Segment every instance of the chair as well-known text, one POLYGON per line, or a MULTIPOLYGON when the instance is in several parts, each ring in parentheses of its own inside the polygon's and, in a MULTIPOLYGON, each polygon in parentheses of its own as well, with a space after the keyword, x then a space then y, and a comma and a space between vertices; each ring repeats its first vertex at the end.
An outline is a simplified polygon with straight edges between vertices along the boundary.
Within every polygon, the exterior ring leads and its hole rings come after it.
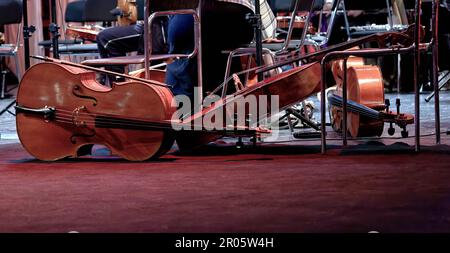
MULTIPOLYGON (((278 43, 263 43, 263 48, 264 48, 270 51, 274 54, 274 57, 287 53, 289 51, 300 49, 304 46, 309 45, 313 45, 313 47, 318 48, 323 42, 318 42, 310 36, 308 36, 308 28, 311 23, 311 18, 316 11, 321 11, 325 0, 270 0, 269 3, 271 8, 274 13, 284 12, 291 13, 289 26, 287 31, 285 31, 278 29, 278 32, 285 33, 286 35, 284 42, 278 43), (303 31, 300 39, 293 39, 292 37, 295 25, 295 20, 299 12, 307 12, 308 14, 305 21, 303 31)), ((243 49, 238 49, 241 51, 243 49)))
MULTIPOLYGON (((208 31, 213 31, 217 24, 214 22, 216 17, 215 14, 224 15, 230 14, 233 16, 246 17, 243 14, 252 12, 249 8, 239 5, 216 1, 208 0, 168 1, 158 0, 160 1, 149 1, 149 7, 144 17, 148 17, 148 23, 145 20, 146 28, 150 27, 156 17, 177 14, 188 14, 193 16, 196 22, 194 27, 195 35, 194 50, 188 54, 180 55, 154 55, 152 51, 151 33, 150 29, 146 29, 145 42, 145 56, 122 57, 103 59, 88 60, 83 62, 83 64, 100 67, 104 66, 138 64, 144 63, 146 72, 146 78, 151 78, 150 68, 151 62, 157 59, 178 58, 190 58, 197 57, 198 71, 197 96, 201 102, 204 94, 203 89, 208 90, 213 90, 220 81, 223 76, 226 64, 226 58, 215 59, 211 64, 211 54, 205 55, 201 55, 204 49, 212 51, 208 46, 215 42, 219 43, 220 47, 227 48, 236 48, 235 41, 231 41, 229 33, 225 32, 220 29, 215 30, 220 32, 219 36, 212 36, 208 31), (222 4, 229 5, 226 9, 226 14, 223 14, 222 4), (208 83, 211 89, 203 85, 208 83), (206 31, 202 36, 199 31, 206 31), (220 70, 220 78, 216 74, 220 70), (205 59, 210 62, 205 64, 205 59), (215 5, 217 3, 221 4, 219 6, 215 5)), ((223 19, 220 26, 228 26, 227 29, 237 29, 228 23, 223 25, 223 19)), ((244 37, 245 43, 249 43, 253 37, 251 33, 248 40, 244 37)), ((236 21, 232 17, 227 16, 230 22, 236 21)), ((250 31, 252 25, 248 24, 250 31)), ((235 32, 239 35, 234 37, 241 37, 239 33, 235 32)))
POLYGON ((263 47, 275 52, 280 53, 289 50, 297 49, 306 44, 308 28, 311 22, 311 18, 315 11, 319 11, 323 8, 324 0, 273 0, 269 2, 274 13, 281 12, 291 12, 290 23, 288 29, 285 33, 287 34, 284 43, 264 43, 263 47), (306 18, 303 31, 300 40, 293 40, 292 36, 294 28, 294 22, 297 16, 297 12, 307 12, 308 14, 306 18))
POLYGON ((84 12, 84 22, 102 22, 107 23, 114 22, 118 19, 114 16, 109 12, 113 9, 116 8, 117 4, 117 0, 87 0, 85 1, 84 12))
MULTIPOLYGON (((375 33, 388 31, 394 29, 393 13, 390 0, 369 1, 351 0, 335 0, 333 3, 332 14, 331 16, 329 28, 327 32, 328 38, 332 35, 332 31, 338 12, 342 11, 345 23, 344 26, 345 31, 349 39, 350 39, 375 33), (378 12, 382 9, 387 9, 387 24, 384 24, 376 26, 367 26, 367 29, 357 29, 355 30, 350 27, 347 14, 347 10, 356 10, 373 11, 378 12)), ((405 26, 401 26, 399 29, 400 30, 407 27, 405 26)))
MULTIPOLYGON (((75 10, 75 7, 80 8, 81 15, 81 19, 75 20, 66 19, 66 22, 79 22, 83 23, 88 22, 103 22, 103 25, 116 21, 116 17, 115 17, 109 12, 117 6, 117 0, 81 0, 83 1, 69 3, 67 10, 73 6, 68 7, 71 4, 76 5, 73 7, 75 10)), ((98 55, 98 47, 96 43, 83 43, 77 44, 64 44, 59 46, 59 53, 62 55, 88 57, 92 56, 97 57, 98 55)), ((69 18, 71 17, 69 14, 69 18)))
MULTIPOLYGON (((16 0, 4 0, 0 2, 0 25, 15 24, 20 24, 19 30, 17 28, 16 43, 14 44, 8 44, 0 45, 0 57, 2 60, 2 66, 3 64, 4 57, 14 57, 15 61, 16 69, 16 74, 20 83, 21 75, 19 66, 18 51, 20 40, 21 27, 22 17, 22 1, 16 0)), ((0 99, 5 98, 6 82, 6 71, 2 71, 2 79, 0 99)))
MULTIPOLYGON (((311 44, 318 47, 319 44, 307 37, 307 31, 311 21, 311 17, 314 12, 322 9, 324 2, 323 0, 273 0, 268 2, 274 13, 287 12, 287 13, 291 12, 289 27, 287 31, 281 31, 287 34, 283 43, 263 43, 264 54, 270 57, 270 61, 275 62, 278 55, 281 55, 293 50, 299 49, 308 44, 311 44), (293 40, 292 37, 295 23, 294 23, 299 11, 305 12, 309 13, 305 21, 304 27, 301 38, 298 40, 293 40)), ((226 69, 225 80, 229 79, 232 57, 241 56, 245 53, 248 54, 255 54, 254 45, 251 45, 247 50, 244 48, 239 48, 236 50, 230 52, 228 59, 228 64, 226 69)), ((222 96, 226 95, 226 87, 224 87, 222 96)))
MULTIPOLYGON (((117 6, 117 0, 77 0, 67 4, 64 16, 65 23, 73 22, 77 23, 96 22, 103 22, 103 25, 106 25, 117 20, 109 11, 113 9, 117 6)), ((74 39, 59 40, 59 52, 61 55, 80 56, 98 56, 98 48, 96 43, 85 43, 85 41, 76 38, 74 39)), ((39 45, 49 48, 53 45, 51 40, 39 42, 39 45)))
POLYGON ((198 86, 201 94, 202 90, 201 60, 200 35, 200 24, 199 20, 200 12, 201 0, 175 1, 167 1, 162 0, 158 1, 146 1, 147 7, 144 16, 145 31, 144 36, 145 42, 144 48, 145 54, 141 55, 118 57, 102 59, 87 60, 82 62, 82 64, 96 67, 113 66, 125 66, 133 64, 144 64, 145 68, 145 78, 150 79, 150 66, 152 61, 163 60, 173 58, 191 58, 197 56, 199 57, 198 78, 198 86), (151 29, 148 29, 156 17, 161 16, 174 15, 176 14, 189 14, 193 15, 196 21, 195 24, 195 48, 193 52, 189 54, 165 55, 153 55, 152 50, 151 29))
MULTIPOLYGON (((280 55, 290 52, 288 51, 299 50, 300 53, 303 47, 310 45, 316 49, 314 50, 319 50, 322 45, 326 44, 327 40, 319 35, 308 35, 308 29, 311 23, 311 17, 320 10, 321 15, 325 0, 272 0, 270 3, 274 12, 291 12, 290 22, 284 43, 263 43, 263 47, 274 52, 275 55, 280 55), (303 31, 300 38, 296 40, 292 39, 294 24, 298 12, 308 12, 307 16, 305 20, 303 31)), ((296 118, 295 122, 302 122, 302 124, 317 130, 319 129, 316 123, 311 120, 310 115, 307 114, 308 107, 313 107, 310 102, 302 101, 301 106, 297 105, 287 109, 282 114, 278 120, 279 124, 282 120, 287 120, 287 125, 291 133, 295 136, 301 136, 301 133, 294 133, 294 124, 292 117, 296 118), (300 107, 303 109, 298 109, 300 107)), ((275 56, 274 61, 278 60, 275 56)))
MULTIPOLYGON (((85 22, 84 13, 84 7, 86 3, 87 0, 76 0, 78 1, 74 1, 67 4, 66 9, 64 15, 64 19, 65 23, 74 22, 84 23, 85 22)), ((59 39, 58 42, 59 45, 66 45, 81 44, 83 41, 80 39, 74 38, 76 39, 59 39)), ((45 40, 39 42, 38 45, 43 47, 46 49, 50 49, 52 46, 52 40, 45 40)))
MULTIPOLYGON (((269 3, 273 12, 275 13, 284 12, 291 13, 289 26, 287 31, 280 31, 287 35, 283 43, 263 43, 263 57, 265 60, 265 64, 269 64, 274 63, 291 51, 298 50, 308 45, 311 45, 317 49, 324 41, 318 42, 307 36, 308 28, 311 22, 311 16, 317 11, 321 11, 323 7, 324 1, 322 0, 271 0, 269 3), (300 39, 292 39, 293 32, 295 24, 294 22, 297 16, 299 11, 308 13, 304 24, 304 28, 300 39)), ((243 48, 239 48, 230 52, 223 85, 222 93, 222 97, 227 96, 228 85, 227 80, 229 80, 231 75, 231 65, 233 57, 247 55, 255 55, 255 49, 253 44, 251 47, 243 48)), ((293 125, 291 121, 290 114, 297 118, 303 123, 316 129, 318 129, 314 122, 311 121, 308 116, 299 111, 295 108, 286 109, 285 115, 281 116, 279 121, 286 119, 289 124, 289 128, 293 133, 293 125)), ((276 69, 271 73, 265 73, 270 75, 269 76, 283 71, 280 69, 276 69)), ((248 72, 245 77, 245 82, 250 84, 253 82, 248 82, 249 77, 248 72)), ((302 102, 302 109, 307 106, 307 102, 302 102)), ((247 68, 252 65, 246 64, 247 68)))

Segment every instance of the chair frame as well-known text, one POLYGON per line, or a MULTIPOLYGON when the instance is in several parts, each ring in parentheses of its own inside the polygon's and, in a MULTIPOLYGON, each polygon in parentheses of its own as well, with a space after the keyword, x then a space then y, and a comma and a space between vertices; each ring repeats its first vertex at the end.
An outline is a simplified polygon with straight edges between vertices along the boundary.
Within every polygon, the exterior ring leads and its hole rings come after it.
POLYGON ((197 71, 198 79, 196 92, 195 96, 198 98, 197 102, 200 103, 194 107, 197 109, 202 109, 203 93, 203 72, 202 68, 203 64, 202 62, 201 23, 201 12, 203 0, 198 0, 198 5, 196 9, 184 9, 174 10, 156 11, 150 15, 150 6, 151 8, 150 0, 146 0, 144 9, 145 13, 144 18, 144 46, 145 50, 144 54, 145 62, 144 60, 145 76, 146 79, 150 79, 150 70, 152 50, 152 41, 151 37, 152 33, 151 29, 149 29, 152 25, 155 19, 160 16, 164 16, 180 14, 189 14, 193 16, 194 20, 194 50, 190 54, 177 57, 180 58, 190 58, 197 57, 197 71))
MULTIPOLYGON (((84 51, 82 50, 77 52, 77 49, 73 50, 73 48, 78 46, 85 45, 85 44, 86 43, 82 42, 80 43, 76 43, 64 45, 59 44, 59 49, 58 51, 60 55, 64 55, 70 57, 77 57, 84 58, 91 57, 98 58, 99 56, 98 49, 94 50, 88 50, 84 51)), ((111 14, 111 19, 107 20, 94 20, 99 17, 96 17, 92 18, 89 14, 95 15, 95 12, 88 12, 87 14, 87 11, 93 9, 85 6, 89 6, 95 4, 95 1, 91 1, 87 0, 84 2, 84 6, 85 5, 82 19, 78 20, 67 20, 67 18, 65 14, 64 13, 65 18, 65 22, 78 22, 82 23, 91 22, 111 22, 115 20, 111 14)), ((69 8, 66 8, 66 13, 68 9, 69 8)))
MULTIPOLYGON (((295 24, 295 19, 297 15, 300 5, 301 0, 293 0, 294 8, 292 12, 286 38, 281 49, 274 51, 270 54, 274 61, 275 61, 277 55, 281 55, 289 51, 289 45, 292 40, 291 39, 295 24)), ((313 13, 317 0, 312 0, 311 5, 309 9, 309 13, 305 23, 305 28, 303 30, 299 45, 299 50, 308 43, 319 49, 320 45, 311 39, 307 37, 308 29, 306 29, 309 25, 311 21, 311 14, 313 13)), ((229 77, 230 73, 231 63, 231 58, 240 55, 245 51, 248 54, 255 54, 255 51, 250 48, 246 51, 245 48, 238 48, 237 50, 231 51, 228 60, 226 69, 225 80, 229 77)), ((269 50, 265 50, 264 53, 267 54, 269 50)))
MULTIPOLYGON (((289 46, 292 39, 291 39, 295 24, 295 20, 297 13, 300 8, 301 0, 295 0, 294 4, 294 8, 291 14, 290 21, 288 29, 286 38, 281 49, 280 50, 272 51, 266 48, 263 48, 263 54, 269 55, 274 63, 276 62, 277 56, 282 55, 289 51, 289 46)), ((229 53, 227 64, 222 91, 222 97, 226 96, 228 85, 228 80, 231 74, 231 70, 232 58, 240 56, 249 55, 256 55, 256 50, 252 47, 247 48, 239 48, 234 50, 229 53)), ((317 49, 319 49, 321 45, 325 44, 327 40, 324 41, 320 44, 308 37, 308 28, 311 22, 311 18, 312 14, 315 10, 316 4, 318 0, 312 0, 311 5, 309 8, 309 11, 300 40, 298 48, 299 50, 303 47, 309 44, 313 46, 317 49)), ((312 122, 311 122, 305 117, 297 113, 293 110, 289 109, 284 116, 280 117, 282 118, 287 117, 291 133, 294 133, 293 125, 288 115, 292 114, 300 119, 304 123, 312 127, 318 131, 318 127, 312 122)), ((249 72, 247 72, 246 81, 248 80, 248 76, 249 72)), ((281 71, 277 68, 276 71, 278 73, 281 71)), ((322 14, 322 7, 320 11, 322 14)), ((305 104, 303 101, 303 107, 305 104)))
MULTIPOLYGON (((330 20, 327 31, 327 41, 329 40, 334 26, 336 21, 336 17, 339 12, 342 12, 344 17, 345 29, 349 40, 353 39, 352 38, 350 31, 350 27, 347 14, 346 0, 334 0, 332 9, 331 14, 330 20)), ((393 26, 394 26, 392 5, 390 0, 385 0, 386 6, 388 13, 388 23, 389 27, 388 31, 392 30, 393 26)))
POLYGON ((130 57, 130 56, 91 60, 83 61, 82 64, 90 66, 95 66, 97 67, 111 65, 125 66, 133 64, 144 64, 145 72, 145 79, 149 80, 151 76, 150 70, 152 69, 151 62, 157 60, 166 60, 172 58, 178 59, 198 57, 197 63, 198 81, 196 90, 199 104, 200 107, 203 99, 203 85, 202 62, 201 31, 201 22, 200 17, 202 2, 202 0, 198 0, 198 4, 196 9, 187 9, 169 10, 155 11, 150 16, 150 1, 146 0, 144 8, 145 15, 144 16, 144 56, 139 56, 141 55, 130 57), (152 55, 152 42, 151 38, 152 32, 150 28, 157 17, 162 16, 174 15, 176 14, 191 14, 194 18, 194 50, 189 54, 176 54, 152 55))
MULTIPOLYGON (((16 70, 16 75, 18 79, 19 83, 21 79, 21 74, 20 67, 19 63, 18 50, 20 46, 20 36, 22 29, 22 23, 10 23, 13 24, 17 24, 19 25, 16 37, 16 43, 14 44, 8 44, 0 45, 0 48, 11 48, 11 50, 1 53, 0 51, 1 64, 3 64, 3 58, 6 57, 14 57, 15 64, 16 70)), ((5 96, 6 83, 5 82, 5 76, 3 76, 3 78, 1 88, 1 95, 0 99, 3 99, 5 96)))
MULTIPOLYGON (((290 43, 295 23, 295 19, 297 15, 298 9, 299 11, 300 1, 302 0, 295 0, 294 10, 293 11, 290 20, 290 22, 286 39, 282 48, 278 53, 287 51, 290 43)), ((306 20, 300 42, 299 46, 300 48, 305 45, 305 43, 307 40, 308 27, 309 27, 311 20, 311 16, 314 11, 315 6, 317 0, 312 0, 311 6, 309 9, 309 13, 306 20)))

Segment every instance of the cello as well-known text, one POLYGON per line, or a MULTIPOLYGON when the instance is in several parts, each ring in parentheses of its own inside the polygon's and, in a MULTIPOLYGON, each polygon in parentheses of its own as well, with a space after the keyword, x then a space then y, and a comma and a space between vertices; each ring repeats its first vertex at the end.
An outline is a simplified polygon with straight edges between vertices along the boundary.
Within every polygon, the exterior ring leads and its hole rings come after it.
POLYGON ((105 87, 96 81, 95 72, 75 67, 54 63, 40 63, 30 68, 26 73, 19 89, 17 100, 17 122, 19 139, 27 151, 40 160, 51 161, 57 160, 67 157, 78 157, 78 151, 84 146, 92 144, 101 144, 107 146, 114 154, 131 161, 141 161, 164 154, 172 145, 175 139, 164 129, 170 129, 170 123, 163 120, 170 119, 175 110, 171 103, 173 96, 168 88, 156 81, 148 82, 130 81, 116 84, 114 89, 105 87))
MULTIPOLYGON (((365 64, 364 59, 359 57, 349 57, 347 64, 347 70, 343 69, 343 61, 337 61, 333 63, 332 71, 336 84, 336 89, 334 93, 339 96, 342 96, 343 82, 343 72, 347 71, 347 93, 348 99, 355 102, 375 110, 385 110, 385 100, 383 80, 380 68, 377 66, 365 64)), ((348 112, 347 123, 347 130, 352 137, 382 136, 384 127, 384 122, 379 120, 363 117, 358 113, 354 112, 348 112)), ((342 109, 338 106, 330 105, 330 116, 333 129, 337 132, 342 132, 342 109)))

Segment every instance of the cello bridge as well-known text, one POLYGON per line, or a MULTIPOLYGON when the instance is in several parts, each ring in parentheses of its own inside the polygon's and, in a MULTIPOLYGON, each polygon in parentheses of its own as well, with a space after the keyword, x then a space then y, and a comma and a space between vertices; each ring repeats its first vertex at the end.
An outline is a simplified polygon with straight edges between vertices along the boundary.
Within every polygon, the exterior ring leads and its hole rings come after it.
POLYGON ((72 113, 72 123, 77 127, 86 127, 87 125, 86 121, 82 120, 79 112, 86 111, 86 107, 85 106, 81 106, 76 108, 75 108, 72 113))

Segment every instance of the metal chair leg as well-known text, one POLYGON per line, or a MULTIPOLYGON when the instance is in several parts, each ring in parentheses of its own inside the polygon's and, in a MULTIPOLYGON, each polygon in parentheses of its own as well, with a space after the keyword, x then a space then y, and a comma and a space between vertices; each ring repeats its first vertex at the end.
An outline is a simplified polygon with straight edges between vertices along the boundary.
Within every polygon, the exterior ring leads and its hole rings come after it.
POLYGON ((14 56, 16 69, 16 74, 18 81, 19 84, 20 82, 22 77, 21 74, 19 63, 18 55, 17 52, 14 56))
POLYGON ((16 100, 12 100, 14 101, 10 102, 10 104, 9 104, 0 112, 0 116, 2 115, 6 112, 11 113, 9 114, 16 115, 8 110, 10 109, 10 108, 16 104, 16 100))
POLYGON ((2 77, 1 90, 0 99, 4 99, 5 98, 6 82, 6 77, 7 71, 5 70, 3 70, 1 71, 2 77))

